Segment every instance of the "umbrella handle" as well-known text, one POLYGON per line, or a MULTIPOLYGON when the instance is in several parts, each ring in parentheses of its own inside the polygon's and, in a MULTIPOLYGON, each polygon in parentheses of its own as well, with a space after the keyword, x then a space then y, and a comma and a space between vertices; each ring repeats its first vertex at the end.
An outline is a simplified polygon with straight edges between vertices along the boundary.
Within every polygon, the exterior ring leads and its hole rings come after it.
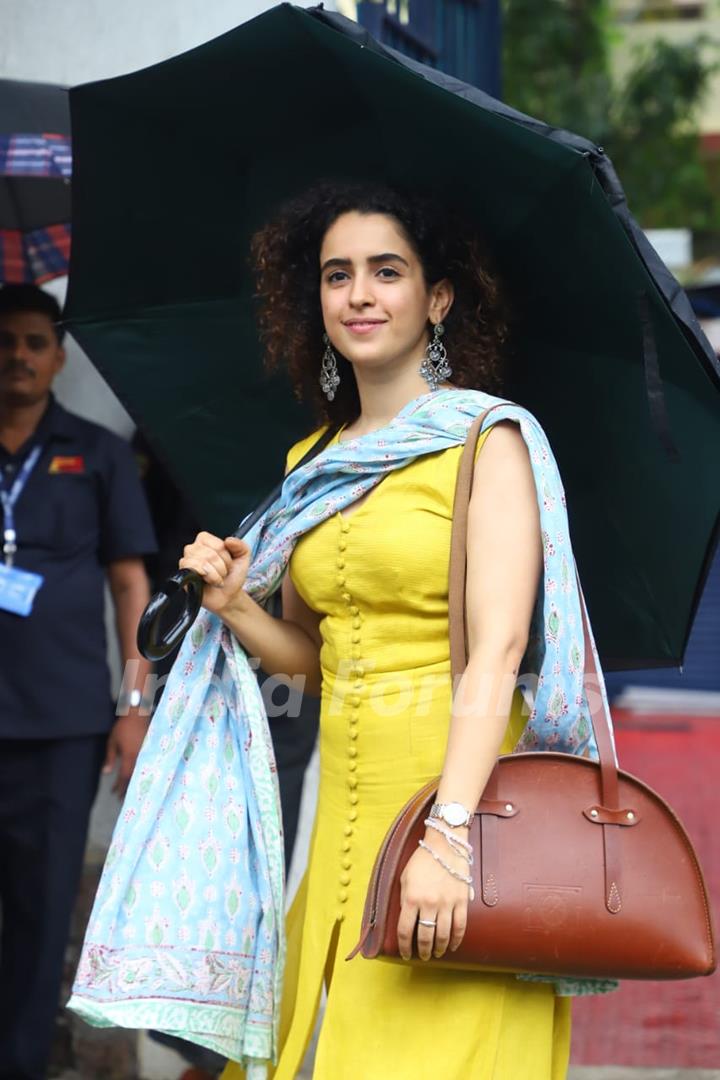
MULTIPOLYGON (((158 592, 153 596, 142 615, 138 626, 137 641, 139 651, 147 660, 156 661, 163 659, 176 649, 185 634, 196 618, 201 607, 205 581, 193 570, 180 570, 166 581, 158 592), (173 599, 181 589, 185 593, 183 609, 177 621, 165 634, 161 634, 161 619, 173 599)), ((283 488, 284 479, 266 497, 256 509, 243 520, 234 535, 241 538, 250 530, 279 496, 283 488)), ((336 424, 328 426, 324 432, 286 476, 299 469, 324 449, 342 425, 336 424)))
POLYGON ((185 569, 179 571, 164 582, 162 588, 153 596, 142 614, 138 627, 137 636, 138 649, 148 660, 155 661, 163 659, 174 651, 199 613, 205 583, 198 573, 192 570, 185 569), (184 605, 178 619, 166 633, 161 633, 162 617, 173 599, 180 591, 184 592, 184 605))

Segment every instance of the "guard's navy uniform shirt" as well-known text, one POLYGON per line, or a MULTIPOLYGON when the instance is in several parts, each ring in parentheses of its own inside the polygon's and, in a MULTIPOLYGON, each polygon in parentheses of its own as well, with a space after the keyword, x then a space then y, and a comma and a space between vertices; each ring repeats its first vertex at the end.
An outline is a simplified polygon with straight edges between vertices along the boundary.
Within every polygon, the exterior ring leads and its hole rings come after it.
POLYGON ((56 738, 107 732, 114 718, 107 661, 104 609, 105 567, 115 560, 146 555, 156 551, 154 532, 132 451, 127 443, 103 427, 73 415, 52 399, 33 437, 12 456, 0 443, 0 467, 7 490, 30 449, 39 443, 44 449, 14 509, 18 549, 14 565, 45 576, 29 616, 23 617, 0 610, 0 738, 56 738))

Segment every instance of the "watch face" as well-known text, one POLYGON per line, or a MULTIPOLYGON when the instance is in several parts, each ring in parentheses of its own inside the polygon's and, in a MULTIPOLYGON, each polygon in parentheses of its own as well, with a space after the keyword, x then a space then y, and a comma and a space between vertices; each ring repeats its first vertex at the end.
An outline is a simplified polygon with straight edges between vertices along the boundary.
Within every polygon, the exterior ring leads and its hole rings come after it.
POLYGON ((449 803, 444 806, 443 816, 448 824, 455 827, 465 823, 467 817, 467 813, 462 805, 458 803, 449 803))

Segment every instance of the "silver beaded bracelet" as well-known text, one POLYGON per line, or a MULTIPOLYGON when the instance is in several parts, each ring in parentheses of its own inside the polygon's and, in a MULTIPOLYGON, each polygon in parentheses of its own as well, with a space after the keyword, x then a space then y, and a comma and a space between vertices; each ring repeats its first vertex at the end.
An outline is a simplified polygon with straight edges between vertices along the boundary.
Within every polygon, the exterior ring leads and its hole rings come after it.
POLYGON ((422 839, 417 842, 421 848, 426 851, 452 876, 457 879, 462 881, 468 885, 470 890, 470 901, 474 900, 474 891, 472 883, 472 877, 464 875, 451 866, 422 839))
POLYGON ((465 858, 469 865, 473 865, 473 852, 471 844, 459 837, 455 836, 448 830, 433 819, 429 818, 424 821, 424 825, 441 834, 447 841, 454 853, 465 858))

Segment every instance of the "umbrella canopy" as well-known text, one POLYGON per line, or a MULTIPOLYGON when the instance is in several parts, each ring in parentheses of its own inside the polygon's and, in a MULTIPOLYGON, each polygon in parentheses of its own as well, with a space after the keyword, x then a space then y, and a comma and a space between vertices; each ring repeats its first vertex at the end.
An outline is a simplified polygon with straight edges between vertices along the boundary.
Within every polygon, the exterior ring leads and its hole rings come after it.
POLYGON ((70 177, 71 173, 70 122, 67 89, 55 85, 0 80, 0 283, 44 282, 67 273, 70 248, 70 177))
POLYGON ((227 533, 280 476, 286 447, 308 424, 283 384, 264 376, 251 303, 253 284, 247 262, 249 238, 281 201, 326 174, 376 178, 405 185, 420 177, 424 190, 451 201, 482 227, 502 272, 520 324, 515 331, 512 397, 536 413, 550 435, 565 481, 576 553, 599 646, 607 668, 677 663, 682 658, 720 510, 720 370, 685 297, 630 217, 616 176, 602 149, 575 135, 552 129, 457 81, 381 46, 357 25, 335 14, 284 4, 205 45, 136 74, 80 87, 71 93, 74 147, 74 246, 67 313, 70 328, 134 416, 209 528, 227 533))

